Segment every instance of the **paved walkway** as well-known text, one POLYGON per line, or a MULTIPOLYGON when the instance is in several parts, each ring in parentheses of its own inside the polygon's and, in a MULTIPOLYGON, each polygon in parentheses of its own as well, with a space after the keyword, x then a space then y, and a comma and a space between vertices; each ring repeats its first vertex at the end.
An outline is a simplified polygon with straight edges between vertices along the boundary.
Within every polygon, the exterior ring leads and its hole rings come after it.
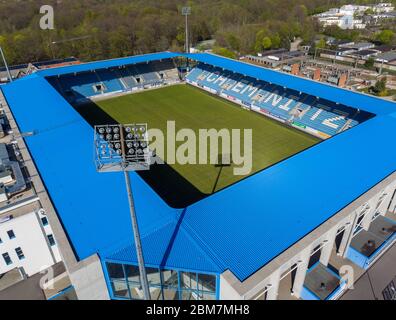
POLYGON ((383 254, 380 259, 375 262, 373 266, 358 279, 353 290, 349 290, 339 299, 344 300, 384 300, 382 292, 396 276, 396 244, 395 244, 383 254))

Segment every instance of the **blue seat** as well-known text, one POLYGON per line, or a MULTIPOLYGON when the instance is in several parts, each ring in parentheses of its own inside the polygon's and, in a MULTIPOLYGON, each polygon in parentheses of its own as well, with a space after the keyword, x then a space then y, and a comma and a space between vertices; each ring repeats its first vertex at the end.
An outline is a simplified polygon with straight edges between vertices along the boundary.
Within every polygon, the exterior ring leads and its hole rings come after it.
POLYGON ((105 69, 96 71, 97 75, 100 80, 104 85, 106 93, 111 92, 116 92, 121 91, 124 89, 122 85, 119 80, 118 76, 112 70, 108 70, 105 69))
POLYGON ((137 73, 138 74, 142 77, 144 82, 146 83, 150 83, 155 82, 160 80, 160 78, 157 72, 154 71, 149 64, 138 64, 133 66, 133 69, 135 69, 137 73))
POLYGON ((120 75, 120 80, 124 83, 127 88, 127 89, 131 89, 138 85, 135 79, 131 74, 128 68, 123 67, 123 68, 118 69, 118 71, 120 75))

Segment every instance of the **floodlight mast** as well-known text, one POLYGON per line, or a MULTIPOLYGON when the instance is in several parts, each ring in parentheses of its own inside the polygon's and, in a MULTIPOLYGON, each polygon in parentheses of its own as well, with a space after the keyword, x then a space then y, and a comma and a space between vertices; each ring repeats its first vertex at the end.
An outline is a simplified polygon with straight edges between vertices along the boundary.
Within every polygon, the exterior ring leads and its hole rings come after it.
POLYGON ((131 187, 131 183, 129 173, 124 168, 123 172, 124 174, 127 191, 130 211, 135 244, 137 254, 140 278, 144 294, 145 300, 151 300, 150 292, 149 287, 147 276, 145 268, 145 264, 144 260, 140 234, 138 224, 137 217, 135 211, 134 201, 131 187))
POLYGON ((188 16, 191 15, 191 7, 183 7, 182 10, 182 15, 185 16, 185 33, 186 31, 185 38, 185 50, 188 55, 190 52, 189 34, 188 16))
POLYGON ((97 170, 100 172, 123 171, 127 192, 136 252, 137 254, 140 278, 145 300, 151 300, 151 298, 145 265, 141 240, 136 213, 130 178, 129 171, 148 170, 150 162, 148 148, 147 124, 141 125, 127 125, 95 126, 95 159, 97 170), (143 149, 139 149, 143 154, 139 153, 137 145, 143 149), (125 137, 125 130, 127 133, 127 137, 125 137), (131 157, 132 153, 136 158, 131 157), (98 134, 103 136, 98 138, 98 134))

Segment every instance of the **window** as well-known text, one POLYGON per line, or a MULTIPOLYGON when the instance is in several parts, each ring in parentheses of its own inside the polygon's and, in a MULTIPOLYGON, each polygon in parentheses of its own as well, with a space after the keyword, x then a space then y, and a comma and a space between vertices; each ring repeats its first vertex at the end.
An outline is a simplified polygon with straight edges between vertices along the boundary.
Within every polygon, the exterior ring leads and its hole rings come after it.
MULTIPOLYGON (((216 285, 217 279, 215 275, 200 274, 189 272, 182 272, 180 271, 146 267, 146 272, 148 280, 151 298, 154 300, 216 300, 216 285)), ((112 291, 112 296, 119 299, 125 299, 140 300, 144 299, 144 294, 139 275, 139 270, 138 266, 130 265, 125 265, 107 262, 106 265, 112 291)))
POLYGON ((365 216, 363 213, 358 219, 357 224, 358 225, 360 225, 365 216))
POLYGON ((55 240, 52 234, 51 234, 47 236, 50 246, 55 246, 56 242, 55 244, 55 240))
POLYGON ((151 268, 147 267, 146 270, 146 272, 148 280, 150 286, 154 285, 155 286, 161 286, 160 272, 159 271, 157 268, 151 268))
POLYGON ((216 275, 199 274, 187 272, 180 272, 181 290, 181 300, 216 300, 216 275))
POLYGON ((42 217, 41 220, 43 226, 47 226, 48 225, 48 221, 47 217, 42 217))
POLYGON ((109 277, 110 277, 112 281, 114 280, 118 280, 125 281, 125 278, 123 266, 121 264, 107 263, 106 262, 109 277))
POLYGON ((180 277, 181 279, 181 287, 184 291, 184 289, 191 290, 196 290, 197 288, 197 277, 196 273, 182 272, 181 273, 180 277))
POLYGON ((354 231, 353 235, 355 235, 362 229, 362 225, 361 225, 365 216, 365 214, 367 210, 364 211, 359 215, 354 231))
POLYGON ((178 275, 177 271, 173 270, 162 270, 162 282, 163 286, 178 288, 178 275))
POLYGON ((164 300, 179 300, 179 293, 177 289, 176 288, 168 287, 170 288, 164 287, 163 290, 163 294, 164 300))
POLYGON ((16 237, 14 231, 12 230, 11 230, 7 231, 7 232, 9 239, 14 239, 16 237))
POLYGON ((162 289, 161 287, 156 287, 150 286, 150 290, 151 300, 163 300, 162 289))
POLYGON ((114 295, 115 296, 119 298, 130 299, 130 296, 129 291, 127 285, 125 281, 112 281, 111 284, 114 295))
POLYGON ((211 275, 202 274, 198 274, 198 290, 202 291, 211 292, 215 292, 216 290, 216 277, 211 275))
POLYGON ((126 277, 128 282, 133 283, 140 285, 140 277, 139 268, 136 266, 129 265, 125 265, 125 271, 126 277))
POLYGON ((19 247, 15 249, 15 251, 19 259, 20 260, 26 259, 25 258, 24 254, 21 248, 19 247))
POLYGON ((142 286, 139 284, 131 282, 128 283, 128 284, 130 292, 131 298, 134 300, 144 300, 144 292, 142 286))
POLYGON ((12 263, 12 261, 8 253, 3 253, 5 254, 2 254, 4 260, 7 265, 13 264, 12 263))

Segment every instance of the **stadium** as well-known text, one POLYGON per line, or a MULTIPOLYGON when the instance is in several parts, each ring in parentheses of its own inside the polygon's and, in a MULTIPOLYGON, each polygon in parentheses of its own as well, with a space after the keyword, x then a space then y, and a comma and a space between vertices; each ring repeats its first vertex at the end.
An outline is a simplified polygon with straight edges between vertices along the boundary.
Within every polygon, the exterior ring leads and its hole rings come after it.
POLYGON ((21 133, 34 132, 24 139, 49 196, 46 208, 72 282, 79 297, 93 299, 143 299, 143 295, 122 173, 98 173, 94 165, 92 146, 95 125, 145 122, 150 127, 164 129, 167 120, 173 120, 179 128, 236 128, 253 130, 253 170, 249 176, 233 176, 231 167, 207 165, 153 165, 150 171, 130 174, 138 219, 151 298, 158 300, 212 300, 247 299, 263 300, 286 299, 328 300, 338 299, 349 286, 343 275, 348 265, 356 275, 368 268, 395 242, 396 210, 396 151, 393 147, 396 118, 396 103, 207 53, 185 54, 164 52, 37 71, 0 88, 21 133))

